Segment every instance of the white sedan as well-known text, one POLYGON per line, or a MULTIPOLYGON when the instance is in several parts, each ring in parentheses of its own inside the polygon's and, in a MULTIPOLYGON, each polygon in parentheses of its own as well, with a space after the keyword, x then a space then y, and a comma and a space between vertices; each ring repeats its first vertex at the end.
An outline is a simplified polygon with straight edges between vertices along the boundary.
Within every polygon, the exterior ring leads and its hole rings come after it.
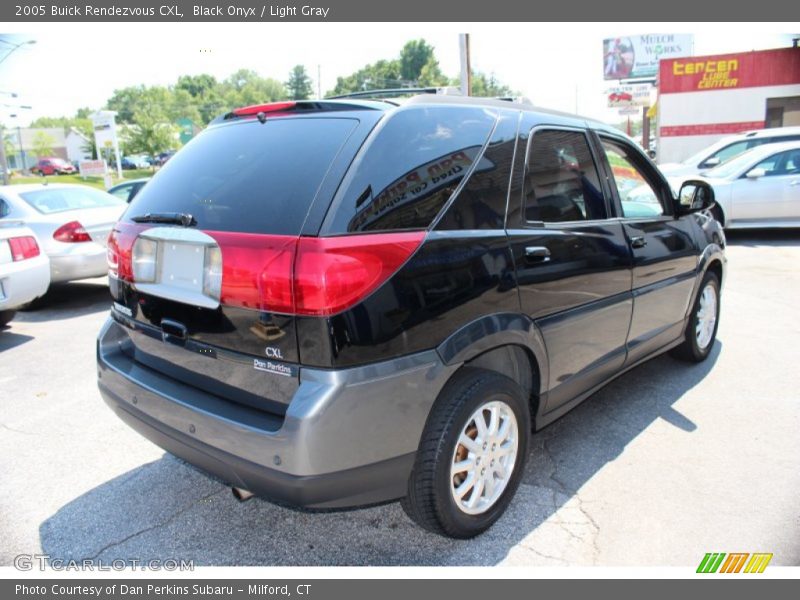
POLYGON ((106 251, 105 247, 108 236, 113 226, 127 207, 125 202, 105 192, 87 186, 63 184, 0 185, 0 224, 5 220, 22 221, 34 231, 43 251, 50 259, 51 281, 55 283, 102 276, 107 273, 106 251))
POLYGON ((800 141, 771 144, 756 147, 710 170, 704 172, 700 175, 713 186, 717 205, 711 210, 714 217, 723 224, 726 229, 774 227, 800 227, 800 141))
POLYGON ((50 285, 50 264, 47 255, 42 253, 33 231, 18 222, 0 220, 0 327, 5 326, 13 317, 16 309, 31 302, 45 293, 50 285))

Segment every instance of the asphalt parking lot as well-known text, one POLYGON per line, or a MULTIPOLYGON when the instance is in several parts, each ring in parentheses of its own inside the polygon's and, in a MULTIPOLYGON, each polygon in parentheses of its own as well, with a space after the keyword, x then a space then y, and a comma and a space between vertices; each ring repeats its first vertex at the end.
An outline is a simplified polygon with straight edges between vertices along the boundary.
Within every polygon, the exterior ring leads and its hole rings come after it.
POLYGON ((423 532, 407 519, 398 504, 340 513, 304 513, 281 508, 257 499, 239 504, 226 487, 161 451, 123 425, 101 401, 95 382, 95 336, 107 314, 109 299, 103 280, 74 283, 50 293, 41 309, 20 314, 0 336, 0 565, 11 565, 15 555, 41 553, 64 559, 184 559, 199 565, 581 565, 696 566, 706 552, 773 552, 772 565, 800 565, 800 334, 800 231, 729 234, 729 265, 717 344, 707 362, 692 367, 664 355, 621 377, 559 421, 534 436, 524 481, 507 514, 487 533, 471 541, 453 541, 423 532))

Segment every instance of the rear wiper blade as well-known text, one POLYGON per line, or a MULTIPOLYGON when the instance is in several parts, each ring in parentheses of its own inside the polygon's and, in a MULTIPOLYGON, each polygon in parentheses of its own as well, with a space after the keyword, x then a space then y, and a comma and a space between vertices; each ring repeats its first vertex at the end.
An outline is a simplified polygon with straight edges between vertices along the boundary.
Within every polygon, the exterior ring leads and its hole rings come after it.
POLYGON ((132 217, 131 220, 137 223, 152 223, 175 224, 187 227, 193 226, 197 224, 196 220, 191 214, 185 213, 148 213, 132 217))

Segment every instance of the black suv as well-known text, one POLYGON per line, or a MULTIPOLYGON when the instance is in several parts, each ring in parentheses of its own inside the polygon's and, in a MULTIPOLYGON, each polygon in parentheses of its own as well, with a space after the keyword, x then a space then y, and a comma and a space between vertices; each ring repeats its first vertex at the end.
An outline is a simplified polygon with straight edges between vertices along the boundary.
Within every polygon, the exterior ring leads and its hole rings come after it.
POLYGON ((714 194, 704 182, 686 182, 675 200, 667 182, 639 148, 613 128, 585 119, 497 100, 420 95, 399 106, 385 101, 300 101, 245 107, 220 117, 176 155, 135 198, 109 238, 110 281, 114 304, 98 340, 99 386, 105 400, 123 421, 163 448, 231 484, 240 499, 256 495, 287 505, 324 509, 353 507, 400 499, 409 516, 425 528, 454 537, 472 537, 489 527, 506 509, 521 479, 531 433, 549 424, 622 372, 667 350, 693 362, 706 359, 715 340, 725 262, 723 231, 708 214, 714 194))

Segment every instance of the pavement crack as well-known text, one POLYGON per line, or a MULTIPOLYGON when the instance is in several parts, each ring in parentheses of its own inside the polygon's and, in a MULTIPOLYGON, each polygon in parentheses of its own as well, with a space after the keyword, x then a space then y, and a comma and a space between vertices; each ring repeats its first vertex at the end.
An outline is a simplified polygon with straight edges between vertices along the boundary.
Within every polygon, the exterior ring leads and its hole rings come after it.
POLYGON ((136 537, 151 531, 164 527, 191 509, 198 504, 216 495, 222 494, 228 490, 223 489, 211 493, 194 500, 162 521, 153 525, 137 531, 127 536, 120 540, 112 542, 104 546, 91 557, 91 560, 97 560, 99 556, 111 548, 121 545, 136 537))
POLYGON ((5 424, 0 422, 0 428, 2 428, 12 432, 24 435, 34 436, 38 434, 35 434, 37 433, 20 430, 9 426, 5 424))

